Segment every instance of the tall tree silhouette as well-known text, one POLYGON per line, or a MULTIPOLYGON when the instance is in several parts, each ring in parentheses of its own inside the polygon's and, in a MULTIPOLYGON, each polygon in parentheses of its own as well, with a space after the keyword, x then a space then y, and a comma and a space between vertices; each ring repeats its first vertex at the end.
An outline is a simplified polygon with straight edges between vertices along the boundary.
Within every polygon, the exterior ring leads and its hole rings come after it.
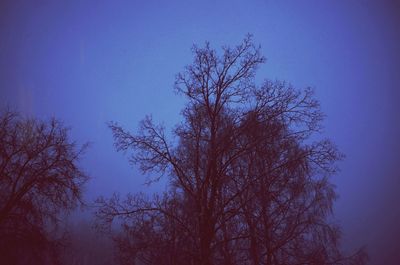
POLYGON ((284 82, 272 82, 267 80, 261 85, 256 85, 254 79, 256 70, 265 60, 249 35, 241 44, 233 48, 223 46, 221 57, 207 42, 204 48, 193 47, 194 62, 176 77, 175 89, 189 100, 182 112, 183 120, 174 131, 177 141, 170 143, 166 137, 164 127, 154 124, 150 116, 141 121, 139 132, 133 135, 114 122, 110 124, 118 151, 132 151, 130 159, 132 163, 138 164, 144 173, 159 173, 158 177, 149 181, 156 181, 165 174, 169 181, 169 192, 150 199, 142 194, 131 195, 124 201, 116 195, 110 199, 101 198, 97 201, 100 207, 97 214, 103 225, 108 226, 117 216, 123 219, 124 232, 118 238, 123 264, 130 264, 136 261, 147 264, 334 264, 350 263, 361 264, 366 260, 362 250, 348 259, 339 252, 339 228, 328 221, 336 194, 327 177, 335 171, 335 163, 341 156, 329 140, 316 140, 323 116, 311 90, 298 91, 284 82))
POLYGON ((57 247, 59 243, 50 232, 58 223, 59 214, 74 208, 81 200, 82 185, 86 182, 87 178, 77 166, 78 160, 83 149, 78 150, 74 143, 68 138, 68 130, 58 121, 54 119, 48 122, 31 119, 24 119, 15 112, 5 111, 0 115, 0 258, 2 263, 9 264, 54 264, 58 262, 57 247))

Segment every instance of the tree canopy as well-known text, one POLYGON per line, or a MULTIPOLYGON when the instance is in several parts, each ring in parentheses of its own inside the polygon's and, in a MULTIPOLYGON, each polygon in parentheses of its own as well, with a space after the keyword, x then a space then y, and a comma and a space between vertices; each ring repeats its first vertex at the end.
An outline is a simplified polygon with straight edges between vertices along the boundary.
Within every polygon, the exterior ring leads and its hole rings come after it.
POLYGON ((87 177, 78 166, 78 162, 84 148, 78 149, 75 143, 68 138, 68 130, 60 121, 53 119, 48 122, 34 119, 27 119, 14 112, 8 110, 1 113, 0 118, 0 251, 1 261, 10 264, 55 264, 59 263, 58 254, 58 248, 61 243, 50 230, 56 228, 59 221, 60 214, 73 209, 81 203, 82 189, 87 177))
POLYGON ((188 100, 182 112, 182 121, 173 131, 174 139, 167 139, 165 128, 155 124, 150 116, 141 121, 137 134, 129 132, 117 123, 110 123, 117 150, 130 153, 130 161, 140 167, 143 172, 155 175, 150 181, 156 181, 163 176, 168 178, 168 191, 150 198, 144 194, 133 194, 122 200, 117 194, 108 199, 99 197, 97 216, 102 228, 107 228, 118 217, 124 230, 115 238, 119 247, 121 264, 289 264, 363 264, 366 259, 365 253, 361 250, 350 256, 343 255, 340 250, 340 228, 332 222, 332 206, 336 196, 335 189, 328 177, 337 171, 336 163, 342 156, 330 141, 321 137, 321 123, 323 115, 311 89, 298 90, 285 82, 266 80, 260 85, 255 83, 256 70, 266 60, 248 35, 239 46, 233 47, 223 46, 221 55, 207 43, 204 47, 193 46, 194 61, 176 76, 175 90, 188 100))

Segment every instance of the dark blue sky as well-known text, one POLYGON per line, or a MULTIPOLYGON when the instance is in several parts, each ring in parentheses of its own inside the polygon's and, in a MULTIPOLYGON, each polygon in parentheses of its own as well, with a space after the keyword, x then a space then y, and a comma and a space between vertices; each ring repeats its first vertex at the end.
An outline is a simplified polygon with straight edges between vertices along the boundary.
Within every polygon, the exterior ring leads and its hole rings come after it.
MULTIPOLYGON (((171 1, 22 1, 2 0, 0 6, 0 106, 9 105, 27 114, 42 118, 58 117, 71 127, 73 137, 80 142, 91 141, 92 145, 81 164, 92 178, 87 188, 87 200, 113 191, 132 192, 146 189, 143 177, 128 165, 126 158, 113 150, 111 133, 106 126, 107 121, 114 120, 134 130, 139 120, 149 113, 170 128, 180 120, 179 113, 184 101, 172 91, 174 76, 192 59, 190 49, 193 43, 202 44, 207 40, 217 47, 223 44, 233 45, 239 43, 247 33, 253 33, 255 42, 260 44, 268 62, 258 71, 258 79, 268 78, 285 80, 300 88, 310 86, 315 88, 323 110, 327 115, 325 122, 325 134, 333 140, 346 155, 346 159, 340 163, 341 172, 332 179, 340 196, 335 208, 336 217, 344 229, 344 246, 349 249, 364 244, 368 245, 372 264, 396 264, 400 259, 400 227, 400 108, 398 103, 400 99, 400 5, 392 1, 171 1)), ((160 185, 151 188, 156 191, 160 185)))

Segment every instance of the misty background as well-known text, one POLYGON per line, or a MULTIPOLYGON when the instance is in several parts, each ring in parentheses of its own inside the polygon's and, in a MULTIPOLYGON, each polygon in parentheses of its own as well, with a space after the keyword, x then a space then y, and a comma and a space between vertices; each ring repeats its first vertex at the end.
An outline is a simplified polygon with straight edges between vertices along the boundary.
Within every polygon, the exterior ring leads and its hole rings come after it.
MULTIPOLYGON (((341 170, 332 180, 340 196, 335 205, 335 219, 343 228, 343 248, 350 250, 365 244, 371 257, 370 264, 395 264, 400 260, 399 229, 400 217, 400 108, 398 103, 400 98, 400 29, 400 5, 393 1, 177 1, 39 1, 19 1, 3 0, 0 4, 0 103, 2 108, 8 105, 24 114, 44 119, 55 116, 71 127, 71 136, 79 143, 92 142, 82 161, 82 168, 92 177, 86 188, 85 198, 89 203, 100 195, 108 196, 115 191, 123 193, 142 191, 149 192, 163 190, 163 182, 148 187, 144 185, 145 179, 136 169, 131 167, 124 155, 115 151, 111 132, 105 124, 109 121, 117 121, 134 132, 138 123, 146 114, 152 114, 155 121, 162 122, 170 129, 181 119, 179 113, 184 104, 183 98, 173 93, 174 77, 193 59, 190 49, 193 44, 203 45, 206 40, 214 47, 238 44, 248 32, 254 35, 254 42, 260 44, 268 62, 256 73, 259 81, 265 78, 285 80, 298 88, 313 87, 326 115, 324 135, 333 140, 346 157, 339 165, 341 170)), ((91 218, 87 212, 78 212, 75 218, 91 218)))

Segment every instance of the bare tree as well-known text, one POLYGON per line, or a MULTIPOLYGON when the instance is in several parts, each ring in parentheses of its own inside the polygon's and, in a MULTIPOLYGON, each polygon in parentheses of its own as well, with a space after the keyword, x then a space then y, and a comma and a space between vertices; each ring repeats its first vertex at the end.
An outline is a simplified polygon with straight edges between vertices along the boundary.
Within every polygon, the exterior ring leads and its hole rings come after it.
POLYGON ((0 118, 0 253, 1 259, 8 264, 44 264, 51 259, 53 264, 57 259, 56 247, 58 243, 48 231, 55 228, 58 223, 58 218, 61 213, 71 210, 81 202, 82 185, 86 182, 87 178, 77 165, 78 161, 83 149, 77 149, 76 145, 68 137, 68 129, 55 119, 45 122, 33 119, 24 119, 16 113, 11 111, 4 111, 0 118))
MULTIPOLYGON (((338 249, 338 229, 327 222, 335 195, 333 187, 328 180, 328 176, 335 171, 335 162, 341 156, 328 140, 310 141, 311 136, 319 133, 322 114, 310 88, 300 92, 284 82, 265 81, 260 87, 255 84, 254 79, 257 67, 266 61, 249 36, 236 48, 223 47, 221 58, 208 44, 203 48, 193 47, 194 62, 176 77, 176 90, 188 99, 188 103, 182 112, 184 121, 173 130, 178 140, 174 145, 166 139, 165 128, 154 124, 150 117, 143 119, 138 134, 131 134, 115 123, 110 124, 118 151, 132 150, 131 162, 139 165, 144 173, 150 172, 168 175, 172 196, 167 194, 163 198, 164 204, 160 204, 157 199, 139 203, 139 199, 122 201, 114 199, 98 201, 100 208, 97 215, 105 224, 109 224, 117 217, 125 218, 126 235, 138 243, 138 234, 129 235, 129 231, 143 228, 143 222, 129 222, 137 218, 153 221, 147 224, 153 236, 148 238, 164 236, 170 223, 181 237, 172 237, 162 242, 170 247, 181 245, 188 264, 337 264, 344 260, 338 249), (157 219, 163 220, 164 224, 152 223, 157 219)), ((161 249, 153 249, 139 260, 148 264, 157 264, 152 256, 168 255, 161 249)), ((133 260, 145 252, 136 248, 133 260)), ((176 262, 168 262, 164 259, 164 264, 181 264, 176 262)), ((151 244, 143 234, 144 241, 151 244)), ((179 251, 174 260, 179 259, 179 251)))

